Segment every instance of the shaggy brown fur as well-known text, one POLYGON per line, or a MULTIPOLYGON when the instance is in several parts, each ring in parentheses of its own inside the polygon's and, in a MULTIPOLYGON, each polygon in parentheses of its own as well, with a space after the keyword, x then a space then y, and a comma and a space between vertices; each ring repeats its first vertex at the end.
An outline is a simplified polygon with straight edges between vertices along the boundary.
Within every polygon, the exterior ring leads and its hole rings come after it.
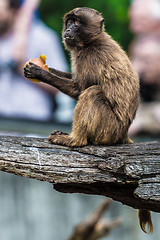
MULTIPOLYGON (((89 144, 100 144, 109 145, 117 143, 126 143, 130 142, 127 132, 130 125, 135 115, 139 102, 139 83, 137 75, 133 69, 131 64, 126 54, 121 48, 108 34, 104 32, 103 20, 100 14, 95 10, 87 8, 76 8, 64 16, 64 26, 63 33, 64 43, 67 49, 71 51, 73 73, 71 74, 63 73, 51 68, 49 72, 40 69, 33 64, 28 65, 25 69, 25 77, 33 77, 50 84, 57 88, 61 91, 70 96, 78 101, 74 111, 73 126, 72 133, 68 135, 58 132, 53 132, 49 138, 51 143, 69 146, 83 146, 89 144), (68 19, 74 19, 80 22, 81 25, 75 34, 73 29, 74 38, 72 35, 72 39, 64 38, 67 29, 68 19)), ((72 30, 68 33, 72 34, 72 30)))
POLYGON ((72 64, 72 73, 64 73, 50 68, 49 72, 44 70, 32 63, 26 66, 24 70, 26 78, 36 78, 53 86, 78 101, 74 111, 72 134, 66 134, 59 131, 55 131, 50 135, 49 140, 51 143, 74 147, 80 147, 88 144, 105 145, 109 145, 119 143, 128 143, 132 141, 128 138, 128 129, 134 118, 139 102, 139 81, 136 73, 133 69, 131 64, 127 56, 120 46, 104 31, 103 19, 100 13, 95 10, 87 8, 76 8, 65 15, 64 19, 63 38, 64 45, 71 52, 72 64))

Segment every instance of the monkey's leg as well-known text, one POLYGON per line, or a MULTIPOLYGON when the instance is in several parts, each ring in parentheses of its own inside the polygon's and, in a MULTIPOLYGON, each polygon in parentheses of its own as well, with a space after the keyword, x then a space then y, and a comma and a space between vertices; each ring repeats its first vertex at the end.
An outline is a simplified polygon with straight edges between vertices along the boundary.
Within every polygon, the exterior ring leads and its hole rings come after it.
MULTIPOLYGON (((58 131, 57 130, 52 133, 51 134, 48 139, 52 144, 62 145, 72 147, 79 147, 87 145, 87 132, 85 126, 86 125, 81 124, 81 120, 80 122, 75 119, 73 123, 74 127, 74 131, 70 134, 65 133, 58 131)), ((79 120, 81 119, 79 118, 78 118, 79 120)), ((76 108, 75 111, 76 113, 76 108)))
POLYGON ((121 144, 124 138, 126 142, 129 142, 128 137, 125 133, 121 131, 122 127, 120 122, 117 119, 116 115, 112 109, 105 96, 100 86, 96 85, 97 86, 92 86, 87 89, 81 94, 79 98, 76 106, 74 112, 73 124, 72 133, 67 136, 62 134, 55 135, 51 136, 51 143, 56 144, 75 147, 84 146, 88 144, 105 145, 110 145, 119 142, 121 139, 121 144))
POLYGON ((109 145, 114 144, 121 141, 121 144, 124 141, 128 143, 129 141, 127 133, 127 128, 125 132, 123 122, 118 120, 114 110, 105 95, 100 85, 94 85, 85 90, 80 96, 74 111, 72 135, 74 139, 77 143, 81 140, 85 144, 105 145, 109 145))

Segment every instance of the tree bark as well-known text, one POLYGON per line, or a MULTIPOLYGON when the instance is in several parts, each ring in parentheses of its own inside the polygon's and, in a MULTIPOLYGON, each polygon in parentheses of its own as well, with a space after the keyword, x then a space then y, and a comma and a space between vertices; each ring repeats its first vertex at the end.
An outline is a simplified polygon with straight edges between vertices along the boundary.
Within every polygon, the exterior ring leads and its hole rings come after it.
POLYGON ((100 195, 106 196, 134 208, 151 210, 156 212, 160 212, 160 141, 157 141, 145 143, 137 143, 109 146, 88 146, 80 148, 71 148, 49 144, 47 139, 39 138, 11 137, 9 136, 0 136, 0 170, 3 171, 25 177, 32 178, 43 181, 47 181, 53 184, 55 189, 61 192, 68 193, 80 193, 100 195))

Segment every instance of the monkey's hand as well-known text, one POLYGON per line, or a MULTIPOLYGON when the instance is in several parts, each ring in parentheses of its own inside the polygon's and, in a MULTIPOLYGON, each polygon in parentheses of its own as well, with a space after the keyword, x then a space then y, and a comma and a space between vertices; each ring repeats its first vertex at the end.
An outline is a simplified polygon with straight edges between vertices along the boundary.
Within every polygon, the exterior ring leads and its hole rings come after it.
POLYGON ((42 81, 44 73, 45 72, 47 71, 37 65, 31 62, 29 62, 24 68, 24 76, 27 78, 32 79, 36 79, 40 81, 42 81))

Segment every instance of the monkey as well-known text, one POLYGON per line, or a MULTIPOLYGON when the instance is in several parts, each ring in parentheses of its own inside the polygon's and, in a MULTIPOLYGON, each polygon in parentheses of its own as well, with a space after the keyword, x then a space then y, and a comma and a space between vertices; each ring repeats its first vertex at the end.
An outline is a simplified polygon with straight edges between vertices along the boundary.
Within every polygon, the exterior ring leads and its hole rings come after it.
MULTIPOLYGON (((62 34, 63 42, 66 49, 70 51, 71 55, 72 73, 65 73, 52 68, 47 71, 30 62, 24 69, 24 75, 28 78, 34 78, 51 85, 76 100, 78 101, 74 110, 72 132, 69 134, 61 132, 57 130, 52 132, 48 139, 50 143, 72 147, 81 147, 89 144, 98 145, 108 145, 129 143, 133 142, 128 138, 128 130, 135 116, 139 103, 139 81, 138 76, 133 67, 127 55, 117 42, 114 41, 110 35, 105 32, 104 19, 100 13, 93 9, 85 7, 80 7, 72 10, 64 16, 64 24, 62 34)), ((143 231, 146 232, 145 227, 147 223, 151 233, 153 228, 149 210, 139 210, 140 225, 143 231)))

